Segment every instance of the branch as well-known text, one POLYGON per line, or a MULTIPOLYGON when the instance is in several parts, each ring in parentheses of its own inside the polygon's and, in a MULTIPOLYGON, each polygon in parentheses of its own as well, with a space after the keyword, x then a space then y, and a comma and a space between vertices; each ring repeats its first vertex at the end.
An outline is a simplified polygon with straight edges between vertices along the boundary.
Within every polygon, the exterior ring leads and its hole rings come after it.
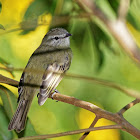
POLYGON ((137 46, 128 30, 125 23, 120 20, 119 19, 114 21, 110 20, 104 12, 96 6, 95 2, 90 0, 75 0, 80 6, 81 7, 88 13, 89 13, 95 16, 103 22, 104 24, 108 29, 113 36, 124 50, 130 57, 133 61, 140 65, 140 50, 137 46))
POLYGON ((54 138, 64 136, 78 134, 85 132, 92 131, 102 130, 109 129, 121 129, 123 128, 119 125, 112 125, 108 126, 97 127, 93 128, 83 129, 78 130, 65 132, 54 134, 43 135, 35 136, 29 136, 17 139, 15 140, 36 140, 41 139, 54 138))
POLYGON ((108 87, 113 88, 122 92, 126 94, 127 95, 140 99, 140 92, 137 91, 129 88, 127 88, 114 82, 110 81, 97 78, 93 77, 89 77, 80 75, 71 74, 67 74, 64 76, 71 78, 79 79, 84 80, 90 81, 90 82, 102 85, 108 87))
MULTIPOLYGON (((123 86, 118 84, 111 81, 101 79, 93 77, 89 77, 75 74, 65 74, 65 77, 79 79, 88 81, 94 83, 102 85, 108 87, 113 88, 122 92, 126 94, 127 95, 134 97, 138 99, 140 99, 140 92, 137 91, 129 88, 127 88, 123 86)), ((5 83, 13 86, 18 87, 18 82, 14 80, 1 75, 0 76, 0 83, 5 83)), ((7 72, 9 70, 19 71, 23 70, 22 71, 24 70, 21 68, 11 68, 13 69, 6 68, 7 72)), ((26 69, 26 72, 31 71, 35 73, 42 73, 42 71, 36 70, 32 70, 28 69, 27 71, 26 69)), ((36 85, 31 85, 27 84, 30 86, 34 86, 36 85)), ((1 66, 0 68, 1 70, 1 66)), ((38 86, 37 84, 36 86, 38 86)))
POLYGON ((123 108, 117 113, 121 115, 129 109, 135 105, 135 104, 140 103, 140 100, 139 99, 135 99, 135 100, 123 107, 123 108))
MULTIPOLYGON (((127 131, 129 133, 139 139, 140 139, 140 130, 139 130, 132 125, 126 120, 123 117, 123 116, 116 113, 115 114, 104 110, 95 105, 88 102, 77 99, 73 97, 68 96, 57 93, 56 92, 53 96, 53 99, 56 100, 70 104, 71 104, 78 107, 88 110, 94 113, 100 117, 100 118, 104 118, 108 120, 110 120, 121 126, 122 126, 123 130, 127 131)), ((51 98, 50 96, 49 98, 51 98)))
POLYGON ((18 84, 19 82, 12 79, 6 77, 0 74, 0 83, 4 83, 15 87, 18 87, 18 84))

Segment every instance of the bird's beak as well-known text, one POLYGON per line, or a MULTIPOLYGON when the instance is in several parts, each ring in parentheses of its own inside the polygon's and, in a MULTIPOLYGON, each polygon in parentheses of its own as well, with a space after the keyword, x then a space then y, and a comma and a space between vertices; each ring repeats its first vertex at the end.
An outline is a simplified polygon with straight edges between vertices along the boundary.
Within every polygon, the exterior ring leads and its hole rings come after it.
POLYGON ((65 37, 68 37, 73 35, 69 33, 67 33, 65 37))

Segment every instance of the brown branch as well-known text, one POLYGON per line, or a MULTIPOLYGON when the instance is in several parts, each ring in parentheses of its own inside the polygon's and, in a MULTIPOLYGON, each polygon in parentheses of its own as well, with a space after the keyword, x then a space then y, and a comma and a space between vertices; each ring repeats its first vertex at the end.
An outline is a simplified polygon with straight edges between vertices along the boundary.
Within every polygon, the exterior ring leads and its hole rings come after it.
POLYGON ((139 99, 135 99, 135 100, 131 102, 122 108, 122 109, 117 113, 121 115, 129 109, 135 105, 135 104, 140 103, 140 100, 139 99))
POLYGON ((72 131, 65 132, 54 134, 43 135, 35 136, 29 136, 17 139, 15 140, 36 140, 41 139, 54 138, 64 136, 78 134, 85 132, 92 131, 102 130, 111 129, 121 129, 123 128, 119 125, 111 125, 107 126, 97 127, 93 128, 83 129, 72 131))
MULTIPOLYGON (((89 128, 93 128, 97 122, 100 118, 100 116, 99 118, 96 114, 96 116, 89 128)), ((83 140, 89 135, 90 131, 89 132, 85 132, 79 140, 83 140)))
MULTIPOLYGON (((56 92, 53 96, 53 99, 63 102, 74 105, 75 106, 88 110, 94 113, 95 113, 95 115, 101 118, 104 118, 112 121, 121 126, 124 131, 126 131, 137 138, 140 139, 140 131, 132 125, 127 121, 125 120, 121 114, 117 113, 112 113, 104 110, 95 105, 85 101, 82 101, 73 97, 68 96, 57 93, 56 92)), ((0 76, 1 82, 9 84, 14 86, 17 87, 18 83, 17 81, 7 78, 1 75, 0 76)), ((52 96, 48 97, 51 98, 51 97, 52 96)), ((85 131, 88 132, 90 131, 85 131)))
MULTIPOLYGON (((26 23, 26 21, 25 21, 22 23, 19 24, 23 26, 21 27, 19 27, 15 28, 15 27, 11 29, 7 29, 2 32, 0 32, 0 35, 3 35, 14 32, 27 30, 30 31, 31 31, 33 27, 36 28, 40 26, 45 26, 50 25, 52 27, 61 26, 69 23, 71 19, 83 18, 87 18, 91 15, 86 13, 85 14, 81 14, 77 16, 78 15, 74 16, 76 15, 72 16, 74 15, 70 16, 61 16, 57 15, 52 17, 52 19, 51 24, 50 24, 45 21, 40 21, 41 23, 36 25, 36 27, 34 27, 34 25, 30 23, 26 23)), ((32 23, 32 20, 31 21, 32 23)))
POLYGON ((75 106, 88 110, 94 113, 100 117, 100 118, 104 118, 112 121, 121 126, 122 126, 123 130, 127 131, 129 133, 135 137, 139 139, 140 139, 140 130, 139 130, 132 125, 126 120, 123 117, 123 116, 116 113, 115 114, 104 110, 95 105, 85 101, 82 101, 73 97, 68 96, 57 93, 53 95, 53 99, 63 102, 74 105, 75 106))
POLYGON ((0 70, 4 70, 9 72, 18 71, 23 71, 24 69, 23 68, 19 68, 9 67, 0 67, 0 70))
MULTIPOLYGON (((140 99, 140 92, 137 91, 123 86, 111 81, 106 80, 93 77, 89 77, 75 74, 67 74, 69 73, 65 74, 65 77, 78 79, 85 80, 93 83, 102 85, 108 87, 113 88, 122 92, 126 94, 127 95, 134 97, 138 99, 140 99)), ((22 71, 25 69, 21 68, 6 68, 0 67, 0 69, 4 69, 4 70, 12 72, 13 71, 22 71)), ((38 73, 36 74, 40 73, 45 72, 41 70, 31 69, 26 69, 26 72, 28 72, 32 71, 34 73, 38 73)), ((7 81, 12 80, 5 77, 5 83, 8 84, 7 81)), ((13 83, 14 85, 12 86, 16 86, 19 84, 15 85, 15 83, 13 83)), ((2 81, 3 84, 4 80, 3 82, 4 78, 2 81)), ((10 84, 11 85, 12 85, 12 81, 10 84)), ((1 78, 0 81, 1 83, 1 78)), ((37 84, 36 86, 38 86, 37 84)))
POLYGON ((6 77, 0 74, 0 83, 4 83, 15 87, 18 87, 18 84, 19 82, 12 79, 6 77))
POLYGON ((130 57, 133 61, 140 65, 140 50, 137 46, 128 30, 126 24, 122 21, 118 19, 119 20, 113 20, 115 21, 110 20, 104 12, 96 6, 95 2, 90 0, 75 0, 80 6, 81 7, 88 13, 91 13, 103 22, 104 24, 110 32, 120 45, 130 57))

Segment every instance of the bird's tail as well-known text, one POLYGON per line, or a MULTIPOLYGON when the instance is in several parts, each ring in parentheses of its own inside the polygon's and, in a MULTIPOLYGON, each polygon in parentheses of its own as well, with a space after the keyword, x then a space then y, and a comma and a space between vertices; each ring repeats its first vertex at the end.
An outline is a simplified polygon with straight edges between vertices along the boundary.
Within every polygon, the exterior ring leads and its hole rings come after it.
POLYGON ((8 129, 8 130, 12 130, 15 129, 18 133, 24 129, 26 122, 27 117, 27 113, 28 113, 31 102, 32 101, 26 100, 20 100, 16 111, 14 115, 9 124, 8 129))

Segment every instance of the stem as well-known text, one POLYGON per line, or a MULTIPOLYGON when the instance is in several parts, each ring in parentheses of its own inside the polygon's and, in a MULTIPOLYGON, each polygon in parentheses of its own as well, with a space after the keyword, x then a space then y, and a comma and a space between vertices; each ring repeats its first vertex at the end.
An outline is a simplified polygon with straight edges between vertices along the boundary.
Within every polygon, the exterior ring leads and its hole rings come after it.
POLYGON ((119 129, 123 128, 119 125, 112 125, 108 126, 97 127, 93 128, 83 129, 78 130, 65 132, 54 134, 43 135, 35 136, 30 136, 17 139, 15 140, 36 140, 41 139, 54 138, 64 136, 78 134, 85 132, 94 131, 100 130, 111 129, 119 129))

